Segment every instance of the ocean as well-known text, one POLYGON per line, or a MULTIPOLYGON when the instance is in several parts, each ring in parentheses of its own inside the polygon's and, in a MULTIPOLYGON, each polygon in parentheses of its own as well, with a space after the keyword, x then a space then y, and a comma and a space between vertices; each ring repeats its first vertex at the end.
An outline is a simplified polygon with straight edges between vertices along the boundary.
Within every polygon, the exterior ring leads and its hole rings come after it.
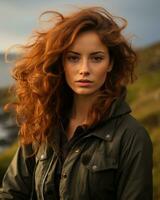
MULTIPOLYGON (((12 68, 12 64, 7 64, 4 62, 4 58, 3 54, 0 53, 0 88, 9 87, 13 82, 13 80, 11 76, 10 72, 12 68)), ((0 118, 1 116, 0 125, 0 153, 8 146, 10 142, 10 138, 12 137, 14 130, 12 131, 8 129, 6 129, 4 125, 6 125, 5 121, 3 117, 3 112, 1 106, 0 109, 0 118)))
POLYGON ((0 56, 0 88, 6 87, 12 84, 13 82, 13 80, 11 76, 11 72, 10 74, 12 68, 12 64, 6 64, 4 61, 4 57, 1 53, 0 56))

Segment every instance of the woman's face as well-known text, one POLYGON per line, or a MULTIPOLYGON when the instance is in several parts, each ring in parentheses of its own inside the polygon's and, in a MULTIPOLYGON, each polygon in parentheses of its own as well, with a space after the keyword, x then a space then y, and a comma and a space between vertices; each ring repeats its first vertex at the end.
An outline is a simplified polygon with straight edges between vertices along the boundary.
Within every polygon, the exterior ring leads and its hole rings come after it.
POLYGON ((92 95, 96 93, 101 87, 104 83, 107 75, 107 72, 111 70, 111 66, 109 54, 108 49, 100 40, 98 35, 94 32, 87 32, 80 34, 76 39, 72 46, 64 53, 63 58, 63 62, 64 70, 66 81, 68 85, 76 95, 92 95))

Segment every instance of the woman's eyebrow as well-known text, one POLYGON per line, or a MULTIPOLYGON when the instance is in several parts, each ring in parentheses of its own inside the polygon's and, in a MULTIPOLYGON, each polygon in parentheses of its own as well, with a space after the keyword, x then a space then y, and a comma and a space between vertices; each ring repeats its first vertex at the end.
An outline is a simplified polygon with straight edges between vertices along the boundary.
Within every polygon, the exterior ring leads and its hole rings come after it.
POLYGON ((80 53, 73 51, 67 51, 67 55, 69 53, 77 54, 75 55, 80 55, 80 53))
POLYGON ((90 54, 92 55, 99 54, 99 53, 104 54, 106 53, 103 51, 96 51, 90 54))
MULTIPOLYGON (((105 52, 103 51, 94 51, 96 52, 92 52, 91 55, 99 54, 100 53, 105 54, 105 52)), ((80 53, 73 51, 69 51, 66 53, 72 53, 78 55, 80 55, 80 53)))

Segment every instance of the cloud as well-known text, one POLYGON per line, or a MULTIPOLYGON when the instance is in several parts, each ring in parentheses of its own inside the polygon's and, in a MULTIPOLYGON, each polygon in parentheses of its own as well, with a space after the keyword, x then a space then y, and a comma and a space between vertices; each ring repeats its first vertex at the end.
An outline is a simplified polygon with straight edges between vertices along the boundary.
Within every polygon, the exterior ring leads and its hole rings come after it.
POLYGON ((33 29, 38 26, 38 17, 42 12, 46 10, 53 9, 58 10, 62 12, 67 12, 74 9, 74 7, 88 6, 90 5, 94 6, 95 5, 103 6, 111 11, 115 15, 119 15, 125 17, 129 23, 127 31, 136 35, 140 38, 133 41, 138 46, 147 44, 160 39, 160 34, 159 36, 160 29, 158 25, 159 23, 160 14, 159 10, 160 6, 160 0, 136 0, 132 1, 124 0, 99 0, 97 3, 97 0, 73 0, 67 1, 63 0, 59 1, 43 0, 29 0, 25 1, 21 0, 13 0, 15 1, 7 0, 0 0, 0 11, 1 15, 0 22, 0 30, 1 28, 0 36, 1 40, 7 42, 1 42, 0 50, 6 47, 9 42, 15 43, 19 43, 23 40, 25 40, 25 37, 29 36, 33 29))

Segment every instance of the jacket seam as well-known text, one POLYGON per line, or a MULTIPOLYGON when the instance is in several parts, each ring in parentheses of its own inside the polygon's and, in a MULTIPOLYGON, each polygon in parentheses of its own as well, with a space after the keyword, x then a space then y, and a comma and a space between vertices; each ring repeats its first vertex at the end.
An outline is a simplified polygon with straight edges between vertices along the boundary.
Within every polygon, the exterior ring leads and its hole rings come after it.
POLYGON ((50 169, 53 162, 53 157, 55 156, 52 156, 52 158, 50 162, 47 170, 44 176, 44 180, 43 178, 42 183, 41 190, 42 200, 46 200, 44 198, 44 185, 45 181, 50 169))

